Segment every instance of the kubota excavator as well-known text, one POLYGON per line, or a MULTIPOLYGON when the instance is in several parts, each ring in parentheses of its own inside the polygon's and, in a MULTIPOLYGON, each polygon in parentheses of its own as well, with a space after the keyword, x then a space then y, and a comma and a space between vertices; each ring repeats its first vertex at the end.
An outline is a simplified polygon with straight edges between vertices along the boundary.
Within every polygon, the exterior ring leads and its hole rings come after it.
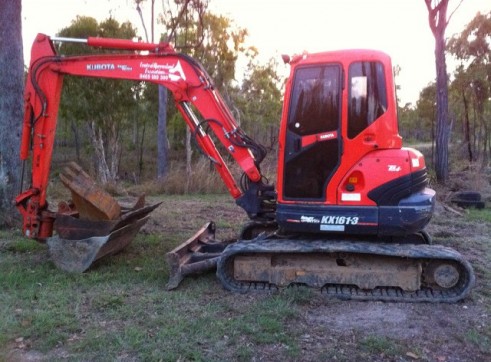
POLYGON ((46 198, 63 75, 145 81, 163 85, 171 91, 177 106, 203 152, 214 165, 236 203, 246 211, 251 220, 237 240, 226 244, 214 239, 214 223, 206 224, 196 235, 166 255, 171 271, 168 289, 175 288, 185 275, 215 266, 222 285, 230 291, 271 290, 292 285, 304 285, 318 289, 325 295, 347 299, 401 301, 455 302, 467 296, 473 285, 475 277, 471 265, 456 250, 433 244, 424 229, 432 216, 436 193, 429 188, 424 156, 414 149, 402 147, 402 140, 398 133, 395 90, 390 57, 382 52, 367 50, 348 50, 283 57, 292 69, 286 85, 278 142, 277 187, 268 184, 260 171, 260 163, 265 155, 265 149, 249 138, 239 126, 202 66, 193 58, 175 51, 169 43, 152 44, 119 39, 98 38, 78 39, 49 37, 39 33, 33 44, 25 94, 25 108, 20 159, 33 163, 31 185, 14 200, 23 217, 23 229, 26 236, 48 242, 62 265, 65 258, 71 260, 67 269, 84 271, 94 260, 123 248, 148 218, 148 214, 158 205, 144 206, 143 199, 127 210, 105 193, 76 165, 69 166, 62 175, 62 181, 72 192, 72 201, 61 203, 57 211, 49 210, 46 198), (54 42, 68 42, 120 51, 96 55, 65 56, 57 54, 54 42), (211 131, 244 172, 240 182, 236 182, 210 136, 211 131))

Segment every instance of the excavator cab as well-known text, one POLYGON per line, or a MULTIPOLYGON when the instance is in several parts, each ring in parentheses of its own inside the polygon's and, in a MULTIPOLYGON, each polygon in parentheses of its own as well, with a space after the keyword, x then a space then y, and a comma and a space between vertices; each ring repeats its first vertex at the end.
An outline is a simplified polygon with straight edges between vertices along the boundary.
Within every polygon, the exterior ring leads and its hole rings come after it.
POLYGON ((434 202, 434 192, 426 188, 427 176, 424 158, 418 151, 402 147, 402 142, 398 132, 397 115, 391 62, 389 56, 381 52, 369 50, 350 50, 298 56, 291 61, 291 73, 287 86, 280 133, 280 150, 279 155, 277 221, 282 228, 289 231, 404 236, 422 230, 431 218, 434 202))

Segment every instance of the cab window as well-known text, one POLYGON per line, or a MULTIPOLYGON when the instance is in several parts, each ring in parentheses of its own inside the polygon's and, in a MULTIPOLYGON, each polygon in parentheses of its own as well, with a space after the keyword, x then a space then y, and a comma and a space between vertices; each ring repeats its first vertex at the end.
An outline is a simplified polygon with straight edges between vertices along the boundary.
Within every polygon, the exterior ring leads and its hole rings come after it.
POLYGON ((302 136, 320 133, 337 129, 338 125, 340 106, 340 99, 339 95, 340 89, 340 68, 336 65, 328 65, 326 66, 321 66, 301 68, 296 71, 288 121, 288 129, 298 135, 302 136))
POLYGON ((349 70, 349 104, 348 137, 351 139, 355 137, 382 115, 387 109, 387 98, 386 85, 383 65, 378 62, 355 62, 350 65, 349 70))

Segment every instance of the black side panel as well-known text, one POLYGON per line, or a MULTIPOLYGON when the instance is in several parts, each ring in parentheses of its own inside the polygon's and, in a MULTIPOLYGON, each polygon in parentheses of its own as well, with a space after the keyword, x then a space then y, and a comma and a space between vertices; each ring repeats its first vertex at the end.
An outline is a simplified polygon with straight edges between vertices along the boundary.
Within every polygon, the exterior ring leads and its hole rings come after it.
POLYGON ((277 204, 277 223, 283 229, 290 232, 327 233, 357 235, 377 235, 379 226, 378 219, 378 207, 374 206, 370 207, 332 206, 316 205, 305 205, 295 204, 291 205, 277 204))
POLYGON ((430 220, 434 210, 435 192, 427 187, 402 199, 397 205, 375 206, 345 206, 309 205, 295 204, 289 205, 277 204, 277 223, 283 229, 290 232, 318 233, 354 235, 405 236, 421 231, 430 220))
POLYGON ((368 197, 372 200, 377 203, 378 206, 394 206, 398 205, 400 200, 424 189, 428 184, 427 170, 424 169, 388 182, 376 188, 368 193, 368 197))

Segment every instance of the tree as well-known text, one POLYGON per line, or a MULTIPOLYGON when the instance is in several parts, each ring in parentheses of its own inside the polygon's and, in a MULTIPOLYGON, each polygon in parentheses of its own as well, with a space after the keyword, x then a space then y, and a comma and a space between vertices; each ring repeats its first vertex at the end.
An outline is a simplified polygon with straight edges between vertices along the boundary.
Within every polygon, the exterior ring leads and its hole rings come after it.
MULTIPOLYGON (((60 113, 66 120, 75 120, 78 125, 86 125, 95 154, 95 167, 97 176, 100 182, 104 183, 113 182, 117 179, 121 152, 121 133, 130 123, 129 115, 134 114, 131 110, 136 106, 136 94, 140 92, 139 83, 128 81, 104 79, 94 79, 74 77, 66 77, 60 108, 60 113)), ((116 20, 109 18, 99 24, 94 18, 78 16, 70 26, 61 30, 59 36, 83 38, 90 36, 97 36, 130 39, 136 36, 136 32, 130 23, 119 24, 116 20)), ((81 48, 78 44, 64 43, 60 46, 60 53, 64 54, 97 53, 105 52, 99 49, 81 48)))
MULTIPOLYGON (((162 179, 168 174, 168 157, 169 149, 167 131, 167 104, 168 94, 167 89, 163 86, 159 85, 157 88, 158 90, 157 137, 157 178, 162 179)), ((150 21, 151 25, 150 37, 149 37, 140 5, 145 0, 135 0, 136 5, 136 9, 139 14, 145 33, 146 42, 155 42, 155 32, 154 28, 155 20, 155 0, 151 0, 151 17, 150 21)), ((140 171, 141 173, 142 163, 140 160, 140 171)))
POLYGON ((239 93, 236 97, 235 101, 240 111, 240 118, 242 121, 242 127, 249 130, 253 139, 266 145, 267 144, 269 148, 273 148, 277 141, 278 127, 282 107, 280 85, 280 78, 276 71, 278 67, 276 61, 272 59, 265 65, 259 65, 252 60, 256 57, 252 56, 250 61, 239 93))
MULTIPOLYGON (((204 30, 203 20, 208 6, 208 0, 174 0, 174 6, 172 7, 169 0, 167 3, 166 11, 163 15, 163 19, 165 19, 168 27, 168 33, 167 38, 174 42, 174 48, 185 51, 195 50, 202 45, 204 30), (175 13, 171 10, 175 8, 175 13)), ((186 127, 185 145, 186 153, 186 172, 188 176, 188 183, 192 170, 191 164, 192 160, 191 134, 190 129, 186 127)))
POLYGON ((228 89, 232 87, 232 83, 235 79, 236 67, 236 63, 240 53, 244 53, 246 50, 243 45, 248 34, 247 30, 243 28, 233 26, 232 20, 223 16, 218 16, 210 13, 206 13, 203 19, 203 39, 202 44, 191 52, 191 55, 200 60, 203 65, 213 80, 216 86, 225 96, 225 100, 230 101, 227 96, 228 89))
MULTIPOLYGON (((188 35, 189 24, 201 24, 201 20, 208 5, 208 0, 168 0, 161 3, 164 8, 164 13, 160 15, 159 19, 167 28, 167 35, 162 40, 174 40, 174 47, 177 49, 188 48, 199 44, 199 40, 189 38, 188 35), (178 38, 184 40, 184 44, 179 44, 175 42, 178 38), (179 30, 185 29, 183 36, 179 30)), ((169 144, 167 131, 168 123, 168 93, 166 88, 162 86, 158 86, 158 102, 159 106, 158 111, 157 142, 157 178, 162 179, 167 175, 168 171, 169 144)), ((155 0, 151 0, 151 42, 154 42, 155 30, 154 32, 155 12, 155 0)), ((146 36, 146 42, 150 41, 143 17, 140 5, 145 0, 135 0, 137 10, 139 14, 146 36)), ((198 25, 194 34, 200 34, 200 26, 198 25)), ((189 140, 189 132, 187 137, 189 140)))
POLYGON ((436 98, 437 88, 435 82, 429 84, 420 92, 418 101, 416 103, 416 107, 418 118, 421 121, 418 128, 422 129, 429 130, 429 132, 423 132, 431 135, 431 140, 432 144, 431 153, 432 157, 431 157, 433 164, 435 161, 435 122, 437 111, 436 98))
POLYGON ((475 154, 472 142, 470 108, 470 100, 472 96, 471 87, 471 81, 463 65, 459 66, 454 74, 455 79, 452 82, 450 89, 450 95, 455 100, 452 102, 456 107, 455 111, 462 119, 462 133, 464 137, 464 145, 467 150, 467 158, 469 162, 473 162, 475 159, 475 154), (460 104, 462 101, 462 107, 460 104))
POLYGON ((21 26, 21 0, 0 0, 0 70, 0 90, 1 94, 0 101, 0 225, 10 225, 15 214, 12 201, 20 186, 20 160, 18 155, 20 144, 20 137, 23 114, 23 73, 24 69, 21 26))
POLYGON ((483 166, 487 163, 489 147, 489 125, 485 115, 486 105, 490 103, 491 87, 491 12, 487 14, 482 14, 478 13, 470 23, 464 29, 461 34, 453 36, 448 43, 448 51, 461 61, 461 65, 457 70, 455 74, 455 79, 452 83, 452 87, 459 95, 464 107, 463 121, 464 141, 467 146, 470 161, 474 160, 472 149, 470 119, 470 108, 472 106, 477 117, 477 122, 479 126, 478 140, 473 139, 481 144, 483 166))
POLYGON ((443 184, 446 183, 448 176, 448 148, 450 128, 450 122, 448 104, 448 78, 446 66, 445 49, 445 31, 451 16, 447 19, 447 13, 449 0, 424 0, 429 14, 429 25, 435 39, 435 54, 437 97, 436 95, 437 110, 436 139, 435 169, 437 181, 443 184))

